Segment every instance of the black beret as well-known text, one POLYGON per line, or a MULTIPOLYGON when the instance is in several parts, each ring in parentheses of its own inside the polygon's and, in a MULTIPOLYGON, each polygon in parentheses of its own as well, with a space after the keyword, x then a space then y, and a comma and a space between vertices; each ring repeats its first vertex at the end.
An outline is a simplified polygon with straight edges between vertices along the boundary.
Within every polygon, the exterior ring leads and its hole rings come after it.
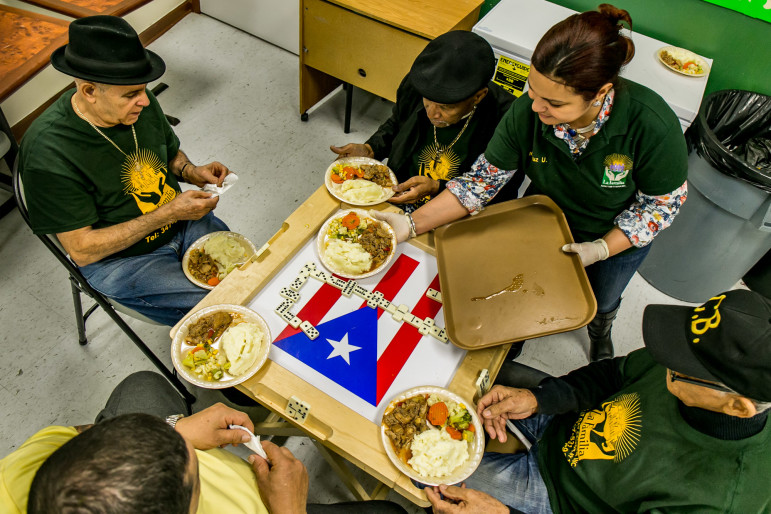
POLYGON ((431 41, 415 60, 409 74, 411 84, 425 98, 436 103, 449 104, 461 102, 486 86, 493 76, 496 62, 493 50, 485 39, 475 33, 467 31, 450 31, 431 41))

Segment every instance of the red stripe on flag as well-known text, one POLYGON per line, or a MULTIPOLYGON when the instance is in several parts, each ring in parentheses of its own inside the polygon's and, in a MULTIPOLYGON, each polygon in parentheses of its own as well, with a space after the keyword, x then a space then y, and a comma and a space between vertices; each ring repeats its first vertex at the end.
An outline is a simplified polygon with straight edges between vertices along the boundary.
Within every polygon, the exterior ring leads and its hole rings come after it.
MULTIPOLYGON (((418 267, 418 261, 402 253, 389 268, 373 290, 382 292, 387 300, 393 299, 404 285, 412 273, 418 267)), ((340 297, 340 292, 337 288, 325 283, 303 307, 296 315, 304 321, 309 321, 312 325, 316 326, 330 310, 340 297)), ((276 342, 299 333, 301 329, 295 329, 288 325, 274 341, 276 342)), ((378 309, 378 317, 383 313, 382 309, 378 309)), ((366 301, 361 306, 366 307, 366 301)))
MULTIPOLYGON (((378 291, 382 293, 385 299, 391 301, 398 293, 418 266, 419 262, 403 254, 402 253, 388 270, 378 284, 373 289, 373 291, 378 291)), ((384 311, 378 307, 377 312, 378 320, 384 311)), ((365 300, 359 308, 366 307, 367 303, 365 300)))
MULTIPOLYGON (((301 309, 296 315, 304 321, 309 321, 312 325, 316 326, 337 301, 340 297, 340 290, 326 283, 324 283, 318 291, 314 295, 301 309)), ((288 325, 274 341, 276 342, 301 332, 301 329, 295 329, 288 325)))
MULTIPOLYGON (((423 336, 419 333, 418 329, 404 322, 390 343, 378 360, 377 365, 377 382, 376 403, 378 405, 387 391, 423 336)), ((410 313, 422 319, 428 317, 434 318, 441 308, 442 304, 426 297, 425 292, 410 313)), ((437 274, 428 287, 439 291, 439 279, 437 274)))

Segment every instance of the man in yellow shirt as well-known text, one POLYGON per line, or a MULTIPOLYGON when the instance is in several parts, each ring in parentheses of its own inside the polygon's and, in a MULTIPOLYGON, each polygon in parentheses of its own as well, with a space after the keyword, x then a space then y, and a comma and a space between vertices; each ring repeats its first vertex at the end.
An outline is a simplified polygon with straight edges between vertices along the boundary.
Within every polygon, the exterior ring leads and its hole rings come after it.
POLYGON ((243 431, 227 429, 231 423, 254 430, 253 424, 245 413, 217 404, 188 417, 176 413, 185 412, 185 404, 162 376, 149 372, 139 372, 128 377, 116 388, 94 425, 71 427, 52 426, 39 431, 14 452, 0 461, 0 510, 4 513, 52 513, 80 511, 163 513, 316 513, 404 513, 400 506, 385 502, 325 505, 307 505, 308 478, 305 466, 286 449, 267 442, 262 443, 271 463, 253 454, 249 463, 218 447, 245 442, 250 438, 243 431))

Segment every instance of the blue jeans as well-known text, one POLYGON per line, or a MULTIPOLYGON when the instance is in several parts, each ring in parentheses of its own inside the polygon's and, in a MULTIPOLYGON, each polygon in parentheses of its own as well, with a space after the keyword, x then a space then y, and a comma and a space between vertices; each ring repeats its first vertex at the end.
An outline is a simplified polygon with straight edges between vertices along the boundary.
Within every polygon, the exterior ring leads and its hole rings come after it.
POLYGON ((598 305, 597 313, 607 313, 613 311, 620 305, 622 293, 650 250, 651 244, 648 245, 628 254, 613 256, 606 260, 597 262, 585 268, 590 283, 598 305))
POLYGON ((199 220, 183 222, 183 226, 171 241, 150 253, 131 257, 109 258, 84 266, 80 270, 92 287, 110 299, 138 312, 155 321, 172 327, 209 292, 199 287, 188 280, 181 267, 181 259, 191 244, 201 237, 211 232, 228 230, 228 226, 210 212, 199 220))
MULTIPOLYGON (((535 415, 524 420, 511 420, 532 444, 530 451, 510 454, 489 452, 485 453, 479 467, 465 482, 467 487, 485 492, 505 504, 528 514, 551 513, 548 491, 539 471, 538 464, 538 443, 553 416, 547 415, 535 415)), ((507 437, 516 437, 509 433, 507 437)))

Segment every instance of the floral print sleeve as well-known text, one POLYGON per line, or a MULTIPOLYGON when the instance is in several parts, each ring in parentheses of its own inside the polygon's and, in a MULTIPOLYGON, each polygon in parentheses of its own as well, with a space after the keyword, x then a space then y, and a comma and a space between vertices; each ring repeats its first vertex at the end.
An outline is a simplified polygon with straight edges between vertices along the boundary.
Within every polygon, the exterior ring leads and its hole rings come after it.
POLYGON ((482 153, 472 166, 471 170, 449 181, 445 187, 456 196, 461 203, 472 215, 482 211, 485 205, 491 201, 500 190, 515 174, 517 170, 502 170, 489 163, 482 153))
POLYGON ((687 197, 687 181, 669 194, 652 196, 637 191, 635 202, 631 204, 629 208, 621 212, 615 219, 615 223, 636 247, 643 247, 651 243, 655 236, 670 225, 687 197))

